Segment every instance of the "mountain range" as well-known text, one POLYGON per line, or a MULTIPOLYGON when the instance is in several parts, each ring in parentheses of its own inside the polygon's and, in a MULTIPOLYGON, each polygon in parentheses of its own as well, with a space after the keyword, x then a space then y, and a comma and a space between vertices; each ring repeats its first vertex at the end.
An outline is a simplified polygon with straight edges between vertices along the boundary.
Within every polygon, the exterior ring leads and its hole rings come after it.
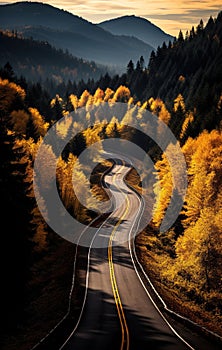
POLYGON ((125 68, 130 59, 136 61, 142 55, 147 63, 151 52, 151 51, 166 41, 174 38, 164 32, 147 20, 139 17, 131 16, 127 16, 98 24, 94 24, 82 18, 65 11, 44 3, 38 2, 18 2, 11 4, 1 5, 0 9, 0 25, 1 29, 7 29, 17 31, 23 35, 23 37, 36 39, 42 41, 46 41, 56 48, 67 50, 74 56, 99 63, 115 67, 125 68))
POLYGON ((146 19, 141 17, 133 16, 124 16, 110 20, 106 21, 100 23, 99 26, 115 35, 121 35, 132 36, 137 38, 150 45, 155 48, 162 45, 164 41, 167 43, 171 40, 173 40, 173 37, 171 35, 167 34, 161 29, 146 19))
POLYGON ((112 70, 105 66, 97 65, 93 61, 88 61, 75 57, 68 52, 51 46, 48 42, 35 40, 21 37, 18 33, 9 30, 5 31, 1 30, 0 33, 0 47, 3 48, 0 52, 0 67, 4 67, 8 62, 12 66, 16 76, 22 76, 32 82, 39 81, 44 81, 47 77, 52 79, 56 85, 63 81, 66 82, 70 80, 78 82, 81 80, 88 81, 89 78, 95 80, 99 79, 101 75, 106 73, 108 70, 111 75, 112 70))

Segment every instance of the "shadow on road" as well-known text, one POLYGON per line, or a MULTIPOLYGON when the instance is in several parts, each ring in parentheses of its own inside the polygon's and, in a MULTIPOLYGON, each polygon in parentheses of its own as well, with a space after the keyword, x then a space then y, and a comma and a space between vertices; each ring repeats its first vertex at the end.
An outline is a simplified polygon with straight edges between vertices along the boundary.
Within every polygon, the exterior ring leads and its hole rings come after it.
MULTIPOLYGON (((119 350, 121 342, 121 329, 116 307, 113 301, 113 295, 107 294, 100 290, 89 289, 87 300, 82 318, 76 333, 73 336, 63 350, 69 350, 73 349, 78 350, 86 350, 90 349, 95 350, 119 350)), ((180 349, 175 347, 174 339, 173 335, 167 333, 163 330, 159 329, 151 317, 142 317, 133 310, 131 309, 124 309, 127 323, 130 322, 130 350, 137 350, 158 349, 170 350, 174 349, 181 350, 186 348, 181 345, 180 349)))

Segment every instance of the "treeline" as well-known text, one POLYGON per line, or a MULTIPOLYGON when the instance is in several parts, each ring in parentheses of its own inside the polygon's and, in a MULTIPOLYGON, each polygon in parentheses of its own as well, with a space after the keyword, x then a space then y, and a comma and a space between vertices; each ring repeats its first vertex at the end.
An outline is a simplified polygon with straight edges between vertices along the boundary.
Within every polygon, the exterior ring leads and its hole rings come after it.
MULTIPOLYGON (((36 95, 32 102, 36 104, 36 108, 42 109, 42 113, 48 114, 44 111, 42 105, 35 100, 37 95, 41 100, 41 95, 48 95, 48 100, 56 95, 60 97, 69 104, 68 97, 72 94, 77 95, 79 98, 86 89, 92 96, 99 87, 104 91, 109 88, 114 91, 121 85, 128 87, 135 101, 143 103, 152 97, 163 100, 172 116, 170 127, 175 130, 178 125, 173 125, 175 119, 178 124, 179 116, 174 114, 174 102, 180 95, 186 106, 186 110, 192 111, 193 121, 192 125, 187 132, 190 136, 196 136, 205 129, 209 131, 219 127, 221 118, 222 64, 222 15, 220 12, 216 19, 210 18, 205 27, 201 20, 199 25, 184 36, 181 31, 174 42, 167 45, 165 43, 154 52, 152 51, 148 66, 145 66, 144 58, 140 57, 136 63, 130 61, 126 69, 126 73, 120 76, 116 74, 112 76, 108 73, 102 75, 97 79, 91 77, 78 80, 77 78, 73 80, 71 75, 67 75, 68 81, 63 80, 57 85, 53 79, 46 79, 42 82, 41 86, 37 83, 27 84, 26 80, 23 76, 18 82, 24 88, 28 87, 31 97, 33 93, 36 95)), ((180 125, 184 120, 185 113, 180 107, 176 112, 181 114, 181 118, 180 125)))
MULTIPOLYGON (((167 108, 171 111, 173 110, 173 104, 178 95, 182 95, 187 109, 194 111, 194 122, 192 130, 188 130, 190 135, 195 136, 204 129, 211 130, 218 126, 221 116, 218 110, 218 104, 222 89, 222 13, 219 13, 216 19, 210 18, 205 28, 201 20, 196 29, 192 28, 184 37, 181 31, 176 40, 167 46, 165 43, 154 52, 152 52, 149 62, 148 67, 144 67, 144 60, 142 56, 135 65, 131 60, 127 68, 127 72, 121 76, 116 76, 109 81, 109 87, 116 88, 116 86, 123 85, 129 87, 131 92, 135 99, 143 102, 152 97, 162 99, 166 104, 167 108)), ((103 88, 109 78, 104 76, 99 82, 99 86, 103 88)))
POLYGON ((221 227, 222 212, 221 208, 222 198, 222 171, 221 167, 222 153, 222 138, 221 131, 214 130, 210 132, 204 131, 196 138, 189 137, 182 148, 187 164, 188 188, 183 208, 173 228, 167 232, 160 233, 159 228, 164 216, 170 200, 173 187, 171 176, 171 170, 168 162, 164 154, 161 160, 156 163, 156 167, 157 175, 161 184, 160 197, 156 206, 152 224, 148 230, 147 243, 154 256, 158 256, 159 273, 162 277, 162 281, 181 293, 184 299, 188 298, 203 309, 213 312, 213 314, 222 317, 222 307, 221 282, 222 270, 220 267, 222 262, 221 227))
MULTIPOLYGON (((69 117, 69 113, 63 104, 62 99, 55 98, 49 101, 48 106, 48 113, 47 117, 41 114, 37 108, 32 105, 32 100, 28 94, 29 88, 25 89, 13 81, 18 81, 11 68, 8 64, 3 73, 11 75, 11 79, 0 79, 0 165, 1 171, 0 192, 3 205, 2 210, 2 225, 5 229, 2 233, 1 273, 2 287, 2 300, 1 307, 3 324, 2 330, 15 326, 22 320, 24 308, 32 282, 36 277, 36 271, 33 275, 33 265, 48 252, 55 236, 50 228, 46 223, 39 210, 36 200, 36 194, 47 217, 47 202, 38 193, 37 187, 34 194, 33 182, 34 172, 33 166, 36 154, 44 136, 49 128, 62 116, 66 118, 57 124, 57 131, 58 139, 62 139, 67 131, 80 130, 75 139, 71 140, 58 159, 56 178, 59 193, 65 206, 70 213, 79 220, 87 223, 95 214, 90 209, 90 201, 85 207, 78 201, 77 196, 72 187, 72 177, 74 176, 78 191, 78 196, 85 197, 87 190, 89 201, 91 196, 100 197, 104 195, 96 182, 92 183, 91 189, 87 188, 87 184, 84 166, 78 162, 78 156, 82 150, 101 138, 101 132, 106 133, 107 138, 115 126, 111 123, 110 127, 106 126, 107 131, 104 130, 104 124, 98 124, 93 128, 89 127, 90 121, 86 110, 84 120, 79 119, 74 122, 69 117), (75 164, 75 171, 73 176, 73 168, 75 164)), ((50 144, 45 144, 44 156, 38 169, 41 175, 41 183, 47 186, 47 193, 50 197, 51 181, 54 175, 49 172, 45 172, 45 167, 56 159, 56 153, 50 144)), ((85 92, 80 99, 73 95, 69 97, 73 104, 73 108, 84 107, 89 99, 94 103, 102 101, 105 95, 102 90, 98 90, 93 99, 85 92)), ((125 88, 121 94, 121 89, 115 94, 111 90, 109 95, 107 91, 107 98, 113 95, 116 100, 126 93, 129 97, 129 91, 125 88)), ((45 104, 45 97, 43 93, 39 99, 39 104, 45 104)), ((106 163, 102 167, 106 170, 106 163)), ((108 168, 111 163, 107 163, 108 168)))
MULTIPOLYGON (((196 28, 193 27, 185 36, 180 32, 178 37, 167 45, 163 43, 162 47, 158 47, 157 50, 152 52, 148 66, 145 66, 143 57, 141 56, 136 63, 130 61, 127 67, 125 74, 112 76, 107 73, 101 76, 98 80, 90 79, 86 81, 62 83, 50 90, 64 98, 72 93, 79 97, 86 89, 93 95, 98 87, 105 91, 107 87, 115 90, 121 85, 128 87, 135 101, 139 101, 144 102, 150 98, 159 98, 164 101, 168 109, 173 113, 173 105, 176 98, 181 95, 186 105, 186 109, 192 110, 194 117, 193 128, 189 130, 189 134, 195 137, 202 131, 206 129, 210 131, 215 128, 218 128, 221 116, 221 111, 219 106, 222 87, 222 13, 219 13, 216 19, 210 18, 204 27, 202 20, 196 28)), ((46 86, 49 87, 49 80, 46 86)))
POLYGON ((0 65, 3 66, 6 62, 10 62, 14 69, 17 76, 25 76, 28 81, 35 82, 45 81, 48 76, 52 81, 54 86, 63 82, 67 83, 69 80, 77 82, 81 80, 87 81, 89 78, 97 80, 103 74, 107 71, 106 67, 96 65, 93 61, 89 62, 80 58, 75 57, 68 52, 68 50, 64 51, 61 49, 57 49, 49 44, 47 41, 39 41, 31 39, 23 38, 20 34, 15 31, 6 31, 0 30, 0 45, 2 48, 0 58, 0 65))
POLYGON ((4 323, 4 327, 15 325, 17 316, 22 312, 25 299, 25 288, 27 281, 30 277, 30 267, 32 259, 33 240, 34 238, 33 230, 42 232, 42 239, 44 242, 45 230, 45 224, 38 213, 37 207, 34 203, 34 196, 32 187, 33 173, 32 175, 33 159, 40 137, 44 135, 47 125, 36 109, 29 107, 25 104, 25 99, 26 93, 20 86, 7 80, 0 80, 0 126, 1 130, 0 135, 0 155, 1 159, 0 163, 1 173, 0 193, 3 205, 1 210, 2 226, 6 229, 2 230, 1 241, 2 239, 1 264, 2 292, 1 307, 4 323))

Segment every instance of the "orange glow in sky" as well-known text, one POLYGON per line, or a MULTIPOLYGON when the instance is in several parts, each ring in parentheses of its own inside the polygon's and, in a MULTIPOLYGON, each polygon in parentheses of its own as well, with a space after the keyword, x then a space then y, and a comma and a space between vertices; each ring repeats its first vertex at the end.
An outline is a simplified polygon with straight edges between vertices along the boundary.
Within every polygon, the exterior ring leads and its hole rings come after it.
MULTIPOLYGON (((57 0, 42 1, 43 3, 47 3, 59 8, 61 8, 86 19, 94 23, 97 23, 109 19, 126 15, 135 15, 145 17, 168 33, 177 36, 180 29, 183 31, 190 30, 192 26, 196 27, 202 18, 205 24, 210 16, 215 17, 222 9, 222 0, 204 0, 200 1, 190 0, 173 0, 169 1, 161 0, 150 1, 144 0, 121 0, 123 1, 115 0, 110 1, 104 0, 67 0, 63 1, 57 0)), ((16 1, 4 1, 5 3, 12 3, 16 1)))

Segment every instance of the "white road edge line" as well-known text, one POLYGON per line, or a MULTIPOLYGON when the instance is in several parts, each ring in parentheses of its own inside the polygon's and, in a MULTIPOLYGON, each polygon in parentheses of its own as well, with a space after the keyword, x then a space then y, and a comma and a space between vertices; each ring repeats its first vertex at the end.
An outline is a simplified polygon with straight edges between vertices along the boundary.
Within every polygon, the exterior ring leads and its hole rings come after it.
MULTIPOLYGON (((144 202, 143 205, 143 210, 141 210, 142 205, 141 203, 143 199, 132 186, 126 184, 137 196, 140 201, 140 205, 137 214, 134 219, 133 224, 129 232, 129 249, 134 268, 137 275, 146 293, 157 310, 163 319, 175 335, 185 344, 192 350, 195 350, 187 341, 180 336, 167 320, 158 307, 152 298, 141 278, 137 268, 133 257, 133 253, 136 259, 136 261, 145 277, 150 286, 153 290, 163 305, 164 309, 182 319, 187 321, 196 326, 205 330, 210 333, 214 336, 221 340, 222 340, 220 336, 215 333, 210 331, 194 322, 176 313, 168 308, 166 304, 157 291, 153 285, 151 281, 147 275, 138 259, 135 249, 135 243, 133 238, 133 252, 132 254, 131 240, 132 236, 132 231, 137 220, 137 228, 144 209, 144 202), (140 218, 138 219, 140 212, 141 212, 140 218)), ((111 213, 98 229, 95 234, 89 248, 87 259, 87 268, 86 285, 84 299, 80 315, 75 327, 69 336, 63 344, 59 349, 60 350, 65 346, 78 327, 83 313, 88 292, 89 267, 91 248, 97 234, 106 223, 112 213, 111 213)), ((72 283, 69 295, 69 303, 67 312, 59 322, 36 344, 29 350, 34 350, 67 318, 70 312, 72 294, 73 292, 75 282, 76 254, 75 255, 73 270, 73 276, 72 283)), ((79 238, 76 246, 75 253, 77 253, 77 251, 81 237, 89 227, 91 225, 103 215, 100 215, 93 220, 92 220, 90 224, 83 230, 79 238)), ((128 160, 132 167, 133 167, 132 163, 128 158, 128 160)), ((118 158, 120 157, 118 154, 118 158)))
MULTIPOLYGON (((80 241, 83 235, 90 226, 96 221, 101 218, 103 214, 101 214, 92 220, 84 229, 81 233, 76 244, 74 261, 73 264, 73 269, 71 286, 69 294, 68 304, 68 308, 66 313, 54 327, 42 338, 29 350, 33 350, 35 349, 43 343, 59 326, 63 321, 69 316, 71 308, 71 301, 75 284, 76 268, 77 253, 80 241)), ((102 182, 104 177, 104 176, 111 171, 114 166, 113 164, 109 169, 104 172, 102 176, 102 182)), ((76 329, 80 321, 80 319, 82 315, 82 311, 81 309, 81 313, 76 325, 75 328, 76 329)), ((98 231, 103 225, 96 231, 95 236, 98 232, 98 231)), ((109 217, 108 217, 104 223, 103 224, 107 221, 109 217)), ((93 240, 93 242, 95 237, 94 235, 93 240)), ((89 263, 89 259, 88 262, 86 263, 89 263)))
MULTIPOLYGON (((172 331, 186 346, 192 350, 195 350, 185 339, 181 337, 178 333, 168 321, 159 309, 148 291, 141 278, 138 271, 133 257, 131 244, 132 232, 133 229, 136 221, 139 215, 138 215, 141 211, 141 199, 140 201, 140 206, 138 212, 138 213, 135 218, 131 229, 129 233, 129 249, 134 268, 137 275, 140 281, 140 282, 149 298, 159 313, 160 315, 172 331)), ((135 248, 134 239, 132 239, 133 242, 134 254, 136 258, 136 260, 145 276, 146 277, 148 282, 151 284, 150 280, 149 280, 148 276, 146 276, 145 272, 142 267, 138 260, 135 250, 135 248)), ((138 227, 140 219, 141 218, 139 218, 137 222, 137 227, 138 227)), ((162 298, 158 295, 162 302, 165 304, 162 298)), ((140 216, 143 214, 143 210, 142 209, 142 213, 140 216)))
MULTIPOLYGON (((131 245, 132 232, 135 226, 137 220, 137 225, 136 227, 137 229, 142 215, 144 211, 144 199, 130 186, 125 182, 125 178, 128 173, 123 177, 123 180, 126 186, 130 188, 133 193, 138 197, 139 201, 139 208, 135 217, 132 224, 128 237, 129 237, 128 244, 131 258, 134 268, 135 271, 138 277, 140 282, 144 289, 147 295, 159 313, 162 318, 171 330, 189 349, 194 350, 195 350, 186 340, 182 338, 168 321, 159 309, 147 289, 140 276, 135 263, 132 252, 131 245), (142 206, 142 211, 141 209, 142 206)), ((155 289, 150 280, 146 274, 141 264, 139 263, 138 258, 136 254, 135 249, 134 239, 132 239, 133 242, 134 252, 137 262, 139 265, 144 275, 151 286, 163 304, 165 309, 166 308, 167 308, 165 303, 158 293, 155 289)), ((131 167, 133 167, 131 160, 128 159, 129 164, 130 163, 131 167)), ((126 159, 126 157, 123 158, 126 159)), ((121 189, 120 190, 122 193, 121 189)))
POLYGON ((76 262, 77 252, 79 245, 80 240, 82 236, 91 224, 92 224, 97 220, 98 220, 100 216, 98 216, 98 217, 91 221, 91 222, 82 232, 79 237, 75 250, 75 256, 73 266, 72 280, 69 296, 68 308, 66 313, 56 325, 41 339, 38 343, 33 346, 30 350, 34 350, 35 349, 47 339, 49 335, 53 333, 58 327, 68 316, 70 312, 71 304, 71 300, 74 288, 75 282, 75 278, 76 262))
MULTIPOLYGON (((133 249, 136 260, 142 272, 150 286, 162 304, 165 310, 178 318, 187 322, 191 324, 197 328, 201 329, 207 333, 210 334, 217 339, 222 342, 222 337, 216 333, 211 331, 205 327, 201 326, 197 323, 193 321, 188 318, 181 315, 175 312, 169 308, 168 307, 162 298, 159 294, 146 273, 137 256, 135 249, 135 243, 133 238, 133 249)), ((143 206, 144 204, 144 200, 142 196, 130 185, 126 184, 137 196, 138 198, 143 200, 143 206)), ((124 154, 121 156, 125 158, 123 159, 127 159, 131 166, 132 168, 133 166, 132 162, 127 156, 126 158, 124 154)), ((142 281, 141 282, 145 289, 147 293, 149 293, 144 285, 142 281)), ((150 297, 156 308, 157 307, 158 308, 155 304, 151 297, 150 295, 150 297)), ((138 274, 138 270, 136 269, 135 269, 137 274, 138 274)), ((130 248, 130 252, 132 253, 131 246, 130 248)), ((134 263, 133 257, 132 259, 133 263, 134 263)), ((140 275, 139 278, 141 280, 140 275)), ((159 311, 161 314, 160 310, 159 311)))
MULTIPOLYGON (((162 298, 159 294, 146 273, 137 256, 135 249, 135 243, 133 239, 133 251, 137 262, 142 272, 149 284, 152 289, 155 293, 158 298, 161 302, 165 310, 169 313, 191 324, 197 328, 201 329, 207 333, 212 335, 214 337, 220 341, 222 341, 222 337, 206 328, 191 320, 190 319, 179 314, 169 308, 168 307, 162 298)), ((139 199, 140 197, 140 196, 134 188, 129 185, 128 185, 134 192, 138 197, 139 199)), ((144 202, 143 198, 142 199, 144 202)))
MULTIPOLYGON (((90 261, 90 257, 92 245, 98 233, 105 224, 106 224, 110 217, 113 213, 111 213, 102 224, 98 229, 93 237, 93 238, 90 245, 87 257, 87 269, 86 282, 85 293, 83 302, 79 318, 74 329, 73 330, 62 345, 59 349, 59 350, 63 349, 73 335, 76 331, 78 327, 82 317, 85 306, 87 296, 88 292, 89 274, 90 261)), ((117 163, 113 160, 115 164, 117 163)), ((113 167, 114 166, 110 167, 113 168, 113 167)))

